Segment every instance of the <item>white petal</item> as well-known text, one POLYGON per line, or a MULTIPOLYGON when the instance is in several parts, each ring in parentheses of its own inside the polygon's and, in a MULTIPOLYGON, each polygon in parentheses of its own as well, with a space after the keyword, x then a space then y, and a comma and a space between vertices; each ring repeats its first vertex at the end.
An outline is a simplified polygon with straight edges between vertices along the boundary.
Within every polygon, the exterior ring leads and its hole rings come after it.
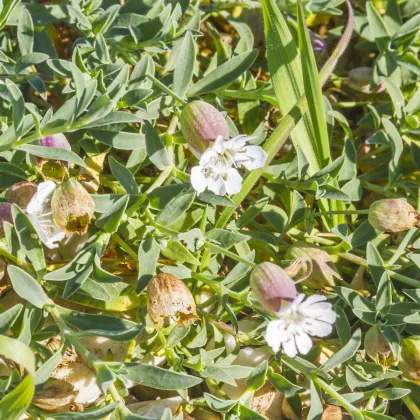
POLYGON ((246 146, 244 152, 247 159, 242 162, 242 164, 247 170, 251 170, 263 167, 267 158, 267 153, 259 146, 246 146))
POLYGON ((225 149, 224 141, 222 136, 218 136, 216 139, 212 148, 212 150, 218 153, 224 153, 225 149))
POLYGON ((29 202, 26 210, 28 214, 33 214, 41 209, 46 199, 50 197, 56 188, 56 184, 52 181, 47 181, 39 184, 37 188, 37 191, 29 202))
POLYGON ((279 351, 281 345, 282 339, 282 334, 280 334, 281 329, 282 331, 283 326, 283 322, 280 320, 274 320, 269 322, 267 328, 265 337, 268 345, 272 348, 273 352, 276 353, 279 351))
POLYGON ((300 354, 306 355, 310 350, 312 347, 312 341, 308 334, 305 333, 305 332, 301 332, 303 333, 300 333, 295 336, 296 344, 300 354))
POLYGON ((243 135, 239 135, 235 137, 234 137, 224 143, 226 148, 234 151, 238 151, 244 147, 246 143, 247 139, 247 136, 243 135))
POLYGON ((332 324, 331 324, 321 321, 313 319, 309 320, 308 319, 304 328, 307 333, 312 336, 323 337, 328 336, 332 331, 332 324))
POLYGON ((296 339, 292 338, 288 341, 283 343, 283 349, 287 356, 292 357, 292 358, 296 356, 298 352, 296 347, 295 340, 296 339))
POLYGON ((217 155, 215 151, 211 148, 208 148, 203 154, 200 159, 200 166, 202 167, 206 167, 206 166, 211 164, 217 159, 217 155))
POLYGON ((213 177, 213 176, 209 178, 208 183, 208 189, 217 195, 222 196, 226 195, 226 184, 222 177, 223 176, 217 175, 213 177))
POLYGON ((302 305, 302 307, 306 307, 310 306, 319 302, 322 302, 327 300, 325 296, 317 294, 315 294, 313 295, 308 297, 302 305))
POLYGON ((227 170, 226 175, 227 173, 227 178, 225 182, 226 186, 226 192, 229 194, 235 194, 241 191, 242 185, 242 178, 237 170, 233 168, 231 168, 227 170))
POLYGON ((208 184, 208 179, 205 177, 204 172, 205 174, 205 170, 202 166, 197 166, 192 168, 191 173, 191 183, 192 187, 196 190, 198 194, 200 194, 207 188, 208 184))

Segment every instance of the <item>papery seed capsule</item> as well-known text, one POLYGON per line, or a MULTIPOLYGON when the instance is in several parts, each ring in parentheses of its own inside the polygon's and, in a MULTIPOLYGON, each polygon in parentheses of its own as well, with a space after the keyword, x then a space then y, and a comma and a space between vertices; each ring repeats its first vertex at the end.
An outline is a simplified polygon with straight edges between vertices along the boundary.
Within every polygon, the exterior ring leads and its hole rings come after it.
MULTIPOLYGON (((311 288, 317 289, 328 286, 335 286, 335 278, 341 278, 329 254, 314 244, 312 244, 302 241, 296 241, 287 251, 285 257, 288 260, 296 260, 302 258, 309 258, 312 263, 312 270, 303 282, 301 283, 311 288)), ((299 276, 303 276, 308 269, 307 265, 305 263, 296 277, 298 280, 299 276)))
MULTIPOLYGON (((68 163, 64 161, 47 159, 43 158, 36 157, 35 160, 36 167, 46 180, 61 181, 68 173, 68 163)), ((66 150, 71 151, 71 147, 67 139, 63 134, 59 133, 45 137, 39 141, 39 146, 59 148, 66 150)))
POLYGON ((250 278, 250 284, 252 290, 263 307, 272 312, 278 312, 280 309, 283 303, 291 302, 295 299, 297 294, 294 282, 281 267, 269 262, 263 262, 253 269, 250 278))
POLYGON ((213 106, 203 101, 193 101, 185 106, 181 114, 181 127, 182 133, 192 151, 198 157, 208 149, 210 142, 214 142, 219 135, 226 141, 229 137, 229 129, 226 121, 223 115, 213 106))
POLYGON ((384 199, 373 202, 369 209, 368 219, 371 225, 378 230, 392 232, 398 232, 407 230, 417 226, 420 227, 420 213, 415 210, 409 203, 401 199, 384 199))
POLYGON ((67 233, 74 233, 81 234, 85 233, 90 223, 94 212, 95 206, 94 202, 92 198, 78 181, 71 179, 59 185, 54 192, 51 202, 51 207, 53 215, 53 219, 56 225, 67 233))
POLYGON ((383 84, 381 83, 374 89, 371 88, 372 73, 372 69, 369 67, 360 67, 351 70, 348 74, 348 83, 349 87, 358 92, 365 93, 365 94, 378 93, 382 92, 385 88, 383 84))
POLYGON ((179 326, 187 326, 198 318, 194 299, 189 289, 179 278, 167 273, 162 273, 155 276, 149 283, 147 287, 147 309, 149 317, 157 329, 163 327, 165 319, 176 320, 179 326))
POLYGON ((400 359, 398 365, 398 369, 401 370, 403 376, 407 379, 416 383, 420 384, 420 336, 412 336, 407 338, 402 339, 401 348, 401 352, 400 359))
POLYGON ((6 222, 13 223, 13 219, 11 211, 11 204, 9 203, 0 202, 0 237, 4 237, 4 233, 3 222, 6 222))
POLYGON ((378 325, 373 325, 366 333, 364 340, 364 347, 367 353, 376 363, 386 367, 395 365, 397 361, 397 357, 393 357, 390 345, 381 332, 378 325))
POLYGON ((21 209, 25 209, 32 198, 37 191, 37 185, 33 183, 26 181, 22 181, 11 186, 8 192, 9 202, 18 205, 21 209))

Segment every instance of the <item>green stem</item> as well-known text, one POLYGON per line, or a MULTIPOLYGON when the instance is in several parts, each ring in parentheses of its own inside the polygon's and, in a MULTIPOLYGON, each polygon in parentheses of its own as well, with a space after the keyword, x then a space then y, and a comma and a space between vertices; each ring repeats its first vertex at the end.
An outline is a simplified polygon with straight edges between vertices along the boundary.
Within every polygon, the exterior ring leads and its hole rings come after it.
POLYGON ((314 375, 310 375, 311 380, 316 384, 335 400, 354 418, 353 414, 358 411, 356 407, 355 407, 345 399, 337 392, 320 378, 317 376, 313 374, 314 375))
POLYGON ((407 395, 403 397, 402 398, 402 399, 405 404, 410 411, 413 415, 415 420, 420 420, 420 410, 411 398, 407 395))
POLYGON ((132 250, 130 246, 124 241, 115 233, 111 235, 112 240, 116 243, 125 251, 136 261, 138 261, 138 257, 136 252, 132 250))
POLYGON ((154 182, 147 190, 144 194, 149 194, 155 189, 161 186, 171 174, 173 170, 173 166, 168 166, 161 172, 154 182))
POLYGON ((337 210, 339 211, 334 211, 318 212, 310 213, 311 216, 315 217, 333 215, 364 215, 369 214, 369 210, 337 210))
MULTIPOLYGON (((390 277, 403 283, 413 286, 413 287, 420 288, 420 281, 411 278, 395 272, 396 271, 388 270, 387 271, 390 277)), ((362 266, 364 267, 368 267, 368 262, 364 259, 355 255, 348 253, 339 253, 338 256, 346 260, 362 266)))
POLYGON ((181 104, 183 105, 187 105, 187 102, 179 96, 169 88, 152 75, 148 73, 146 75, 147 79, 148 78, 158 87, 181 104))
POLYGON ((241 257, 236 254, 216 245, 209 242, 205 242, 205 248, 208 250, 214 251, 216 253, 220 253, 232 259, 245 264, 253 268, 256 267, 256 264, 241 257))

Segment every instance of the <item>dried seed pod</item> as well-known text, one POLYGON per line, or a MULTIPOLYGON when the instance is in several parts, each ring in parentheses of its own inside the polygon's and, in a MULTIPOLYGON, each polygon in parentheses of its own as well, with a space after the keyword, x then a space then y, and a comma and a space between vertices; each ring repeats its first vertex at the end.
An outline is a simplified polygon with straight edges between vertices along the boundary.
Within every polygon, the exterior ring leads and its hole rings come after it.
POLYGON ((31 200, 34 195, 37 191, 37 185, 33 183, 26 181, 22 181, 11 186, 8 193, 9 202, 18 205, 21 209, 25 210, 28 204, 31 200))
MULTIPOLYGON (((61 181, 68 173, 68 163, 64 161, 47 159, 36 157, 35 162, 36 167, 46 180, 61 181)), ((45 137, 39 141, 39 146, 59 148, 66 150, 71 151, 71 147, 67 139, 63 134, 59 133, 45 137)))
MULTIPOLYGON (((303 241, 297 241, 286 252, 285 258, 289 260, 296 260, 300 258, 310 258, 312 265, 312 270, 302 282, 305 286, 316 289, 328 286, 335 286, 335 278, 341 279, 341 277, 337 270, 328 253, 317 246, 303 241)), ((304 263, 299 274, 301 276, 305 276, 305 272, 308 272, 309 267, 304 263)))
POLYGON ((411 381, 415 382, 420 385, 420 336, 412 336, 407 338, 402 339, 401 346, 401 353, 398 365, 399 370, 401 370, 403 376, 407 379, 411 381))
POLYGON ((398 232, 407 230, 417 226, 420 227, 420 213, 415 210, 409 203, 401 199, 380 199, 371 204, 368 215, 369 222, 375 229, 390 232, 398 232))
POLYGON ((79 392, 69 383, 63 380, 57 379, 49 379, 44 385, 41 390, 36 392, 32 400, 32 404, 46 411, 53 413, 72 411, 82 411, 83 407, 74 402, 79 392))
POLYGON ((369 94, 382 92, 385 88, 381 82, 376 88, 377 89, 372 89, 371 84, 373 70, 369 67, 359 67, 349 71, 348 76, 348 83, 349 87, 358 92, 369 94))
POLYGON ((253 269, 250 278, 250 284, 252 290, 263 307, 272 312, 278 312, 284 302, 290 302, 295 299, 297 294, 294 282, 281 267, 269 262, 263 262, 253 269))
POLYGON ((81 234, 85 233, 90 223, 94 212, 95 206, 94 202, 92 198, 81 184, 73 179, 61 183, 55 190, 51 202, 51 207, 55 224, 68 234, 73 233, 81 234))
POLYGON ((229 137, 229 129, 226 121, 223 115, 213 106, 203 101, 193 101, 185 106, 181 114, 181 128, 183 135, 192 151, 198 156, 205 152, 208 149, 210 142, 214 142, 219 135, 226 141, 229 137))
POLYGON ((0 237, 4 237, 4 233, 3 222, 6 222, 13 223, 13 220, 11 212, 11 204, 2 202, 1 204, 0 202, 0 237))
POLYGON ((82 363, 72 363, 62 366, 55 371, 52 376, 57 379, 60 379, 72 385, 77 392, 74 403, 83 405, 85 407, 97 400, 102 394, 96 382, 96 374, 86 365, 82 363))
POLYGON ((191 293, 187 286, 178 278, 168 273, 162 273, 155 276, 150 282, 147 287, 147 310, 150 318, 156 328, 162 328, 164 324, 164 319, 176 319, 179 326, 186 326, 198 319, 195 303, 191 293))

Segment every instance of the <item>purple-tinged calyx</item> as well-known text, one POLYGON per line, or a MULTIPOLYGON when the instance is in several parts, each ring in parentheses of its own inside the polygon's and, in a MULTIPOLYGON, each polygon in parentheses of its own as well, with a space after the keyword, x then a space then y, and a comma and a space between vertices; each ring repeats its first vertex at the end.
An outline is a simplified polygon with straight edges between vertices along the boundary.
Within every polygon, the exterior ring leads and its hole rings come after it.
POLYGON ((203 101, 198 100, 187 104, 182 111, 180 120, 182 133, 188 145, 194 154, 198 157, 208 149, 211 142, 213 142, 220 136, 225 140, 229 140, 229 129, 226 121, 221 112, 211 105, 203 101))
POLYGON ((250 278, 250 282, 251 288, 258 300, 264 308, 271 312, 278 312, 281 308, 283 304, 294 301, 297 295, 296 287, 294 282, 281 267, 269 262, 263 262, 255 267, 252 272, 250 278))

